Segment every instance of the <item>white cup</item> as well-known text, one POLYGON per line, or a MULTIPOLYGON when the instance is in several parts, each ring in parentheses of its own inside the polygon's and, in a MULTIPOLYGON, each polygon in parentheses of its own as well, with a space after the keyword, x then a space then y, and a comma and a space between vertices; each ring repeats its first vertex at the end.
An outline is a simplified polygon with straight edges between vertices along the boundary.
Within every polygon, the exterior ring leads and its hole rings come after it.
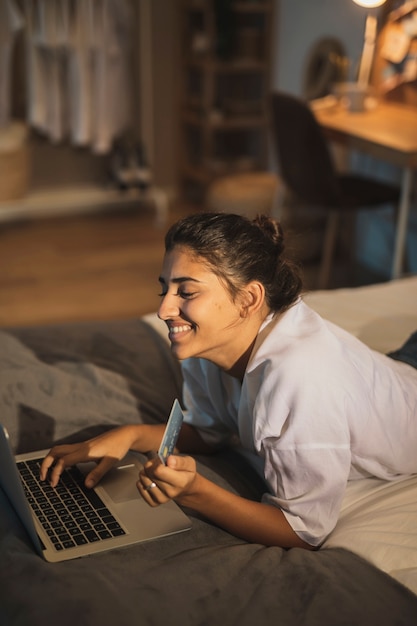
POLYGON ((349 82, 345 83, 339 83, 335 88, 335 93, 340 99, 341 104, 349 110, 353 112, 360 112, 365 110, 365 104, 368 93, 367 87, 354 82, 349 82))

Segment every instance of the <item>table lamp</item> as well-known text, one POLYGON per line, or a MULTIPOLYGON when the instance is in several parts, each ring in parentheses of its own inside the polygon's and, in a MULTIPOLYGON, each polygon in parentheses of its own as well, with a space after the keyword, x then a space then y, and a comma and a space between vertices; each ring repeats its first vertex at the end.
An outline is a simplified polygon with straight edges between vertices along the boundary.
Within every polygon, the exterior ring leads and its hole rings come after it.
MULTIPOLYGON (((358 83, 365 88, 368 88, 370 74, 373 60, 375 46, 377 25, 377 20, 375 16, 368 13, 366 21, 364 40, 364 45, 360 65, 358 79, 358 83)), ((384 4, 386 0, 353 0, 356 4, 369 9, 378 7, 384 4)))

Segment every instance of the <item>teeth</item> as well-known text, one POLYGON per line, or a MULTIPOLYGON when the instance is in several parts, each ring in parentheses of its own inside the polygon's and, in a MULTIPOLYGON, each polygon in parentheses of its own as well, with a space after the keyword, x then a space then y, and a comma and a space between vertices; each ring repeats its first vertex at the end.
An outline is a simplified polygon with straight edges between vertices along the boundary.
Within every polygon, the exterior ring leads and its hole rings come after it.
POLYGON ((190 330, 190 326, 186 325, 182 325, 184 326, 179 326, 171 327, 170 329, 170 333, 176 334, 177 333, 184 332, 188 330, 190 330))

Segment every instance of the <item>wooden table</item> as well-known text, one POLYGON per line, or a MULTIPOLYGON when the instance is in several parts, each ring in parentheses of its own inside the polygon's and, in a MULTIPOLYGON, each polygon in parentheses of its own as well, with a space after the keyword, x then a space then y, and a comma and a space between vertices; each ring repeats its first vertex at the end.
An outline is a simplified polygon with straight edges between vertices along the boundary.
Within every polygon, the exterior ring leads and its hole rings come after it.
POLYGON ((401 194, 396 229, 395 243, 391 274, 391 278, 398 278, 402 273, 408 218, 411 200, 413 172, 417 169, 417 107, 379 101, 375 107, 371 107, 362 112, 351 112, 341 105, 330 106, 314 109, 314 114, 330 140, 340 143, 351 149, 360 151, 401 167, 403 171, 401 186, 401 194))

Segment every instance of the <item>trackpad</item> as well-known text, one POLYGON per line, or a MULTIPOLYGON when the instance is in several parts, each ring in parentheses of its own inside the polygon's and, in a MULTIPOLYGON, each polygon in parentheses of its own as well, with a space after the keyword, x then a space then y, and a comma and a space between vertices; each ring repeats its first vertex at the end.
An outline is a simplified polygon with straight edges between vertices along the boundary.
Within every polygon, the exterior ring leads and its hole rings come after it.
POLYGON ((141 497, 137 488, 136 484, 139 478, 139 474, 140 468, 134 466, 132 467, 126 467, 114 468, 107 473, 100 482, 99 486, 104 489, 109 496, 115 503, 119 503, 140 498, 141 497))
MULTIPOLYGON (((138 490, 136 484, 139 478, 139 473, 143 468, 143 464, 147 459, 142 455, 130 452, 125 458, 118 462, 118 465, 110 470, 105 475, 100 481, 97 487, 103 489, 115 503, 120 503, 141 498, 138 490)), ((92 462, 88 462, 77 465, 85 476, 96 464, 92 462)))

